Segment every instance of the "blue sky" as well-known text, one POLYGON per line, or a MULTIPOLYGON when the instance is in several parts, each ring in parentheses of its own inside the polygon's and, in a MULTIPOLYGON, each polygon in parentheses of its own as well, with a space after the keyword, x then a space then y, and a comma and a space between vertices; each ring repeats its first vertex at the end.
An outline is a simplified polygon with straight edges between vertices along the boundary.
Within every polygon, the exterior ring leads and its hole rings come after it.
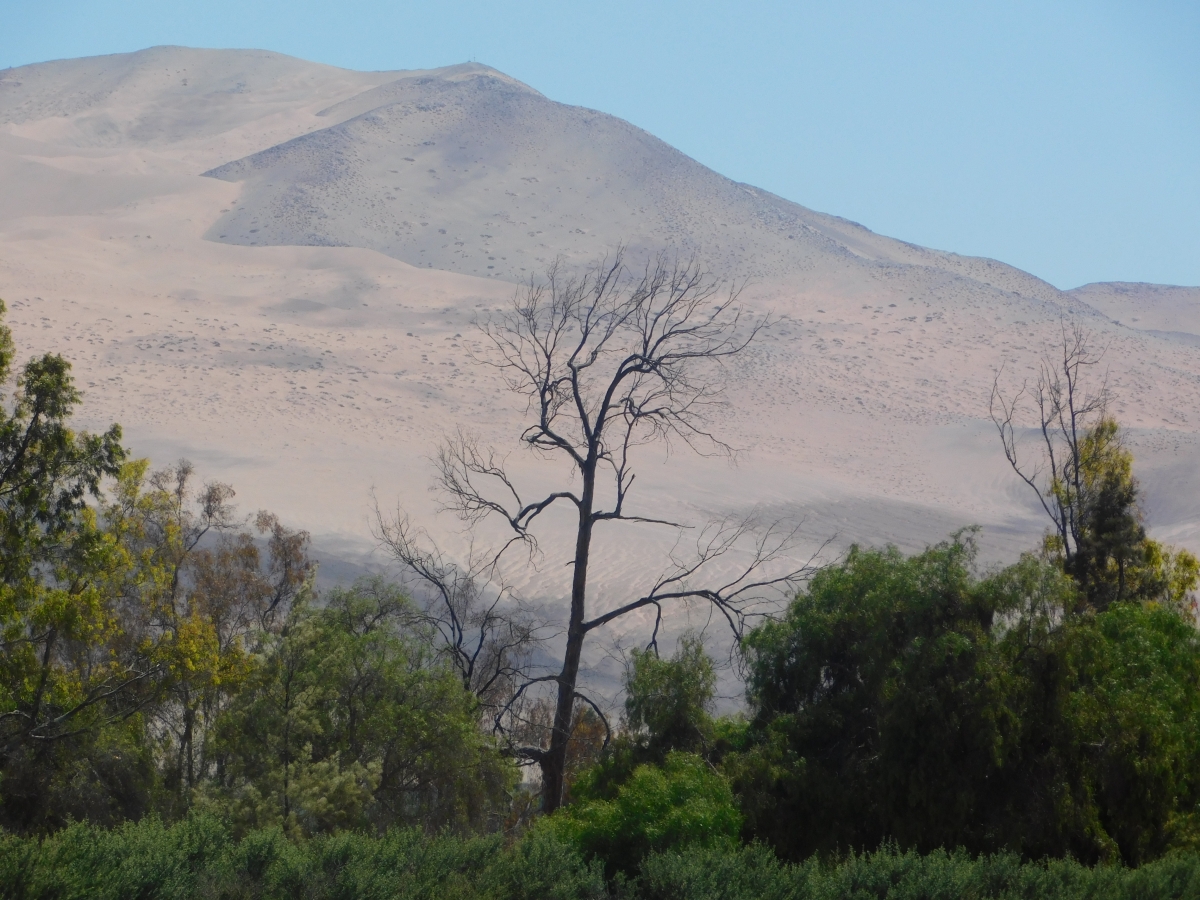
POLYGON ((879 232, 923 245, 1004 260, 1066 289, 1089 281, 1120 280, 1200 285, 1200 1, 1042 2, 820 2, 539 2, 405 2, 401 0, 208 0, 204 3, 132 0, 0 0, 0 67, 66 57, 129 51, 157 44, 266 48, 322 62, 358 69, 424 68, 477 59, 519 78, 556 100, 591 107, 626 118, 727 176, 762 187, 815 209, 851 218, 879 232))

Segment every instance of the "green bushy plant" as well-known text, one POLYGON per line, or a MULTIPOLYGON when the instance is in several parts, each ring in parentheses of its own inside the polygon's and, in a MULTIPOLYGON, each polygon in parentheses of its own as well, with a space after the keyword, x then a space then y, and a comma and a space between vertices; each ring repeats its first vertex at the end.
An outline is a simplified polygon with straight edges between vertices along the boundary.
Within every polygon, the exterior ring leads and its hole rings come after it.
POLYGON ((766 846, 754 844, 734 849, 692 848, 676 852, 651 854, 642 864, 634 895, 641 900, 963 900, 1193 900, 1200 897, 1200 858, 1193 855, 1170 857, 1133 870, 1114 865, 1091 867, 1070 859, 1024 862, 1013 853, 974 857, 963 851, 950 853, 940 850, 924 854, 887 847, 872 853, 850 855, 840 860, 824 863, 814 858, 799 864, 782 864, 766 846))
POLYGON ((290 839, 279 826, 247 832, 239 841, 224 824, 209 815, 197 814, 171 826, 150 819, 109 830, 78 823, 44 839, 0 835, 0 896, 7 900, 323 900, 474 900, 593 900, 605 894, 599 866, 586 864, 576 849, 547 831, 536 831, 510 848, 497 836, 459 838, 450 834, 432 837, 416 829, 394 829, 380 836, 349 832, 306 839, 290 839))
POLYGON ((607 874, 630 873, 649 852, 692 846, 735 846, 742 822, 727 780, 696 754, 673 751, 667 754, 661 766, 641 764, 618 789, 614 799, 589 799, 585 788, 580 791, 583 798, 540 825, 580 849, 585 857, 602 860, 607 874))
POLYGON ((586 863, 579 851, 552 828, 538 827, 509 847, 498 837, 427 836, 416 829, 396 829, 377 836, 345 832, 308 839, 289 839, 280 827, 251 831, 239 840, 216 818, 196 814, 170 827, 152 820, 108 830, 79 823, 43 839, 0 834, 0 896, 7 900, 386 900, 596 900, 613 895, 624 900, 1059 900, 1200 900, 1200 855, 1179 853, 1132 869, 1116 866, 1088 866, 1070 859, 1026 862, 1014 854, 972 856, 964 851, 920 853, 887 847, 875 852, 792 864, 781 861, 764 844, 739 845, 734 841, 694 842, 647 852, 640 862, 606 884, 598 862, 586 863))

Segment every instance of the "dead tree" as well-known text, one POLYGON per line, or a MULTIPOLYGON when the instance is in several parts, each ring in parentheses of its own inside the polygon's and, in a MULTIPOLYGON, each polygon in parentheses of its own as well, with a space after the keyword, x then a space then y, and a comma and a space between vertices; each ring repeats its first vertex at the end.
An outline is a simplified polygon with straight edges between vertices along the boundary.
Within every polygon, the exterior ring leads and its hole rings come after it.
MULTIPOLYGON (((510 390, 527 399, 529 420, 519 439, 545 459, 567 461, 572 476, 564 488, 527 499, 504 466, 504 459, 462 430, 448 439, 437 454, 437 474, 447 507, 473 528, 496 518, 509 536, 491 558, 492 571, 504 552, 517 545, 536 550, 535 528, 549 508, 564 505, 573 510, 574 542, 569 608, 562 665, 557 672, 524 679, 494 720, 502 730, 506 714, 536 686, 550 686, 556 696, 548 745, 514 747, 517 756, 541 768, 543 810, 550 813, 561 804, 567 747, 577 704, 600 708, 577 689, 581 655, 587 635, 618 618, 648 606, 657 609, 655 634, 664 602, 698 600, 713 604, 739 636, 756 604, 768 592, 793 590, 807 568, 767 574, 788 565, 794 531, 775 527, 759 530, 748 520, 710 523, 693 542, 680 540, 665 572, 640 596, 602 615, 592 615, 587 598, 594 529, 605 523, 647 523, 681 530, 684 525, 630 510, 629 497, 635 479, 632 452, 642 444, 678 441, 703 454, 730 454, 733 449, 709 430, 709 415, 719 402, 728 363, 739 356, 768 323, 765 318, 750 320, 737 304, 738 290, 725 288, 693 263, 673 264, 661 258, 639 277, 629 275, 619 255, 573 277, 557 265, 517 293, 509 310, 479 323, 486 349, 480 361, 497 369, 510 390), (719 560, 723 564, 745 552, 734 576, 703 585, 719 560)), ((410 549, 396 554, 410 566, 421 559, 410 549)))
POLYGON ((1006 456, 1015 473, 1034 491, 1053 528, 1052 546, 1062 555, 1064 571, 1078 578, 1078 557, 1087 545, 1089 528, 1088 435, 1105 419, 1110 395, 1105 378, 1097 390, 1088 390, 1085 384, 1087 371, 1099 365, 1104 354, 1091 349, 1089 333, 1077 323, 1062 322, 1060 347, 1042 360, 1037 381, 1032 387, 1027 384, 1009 401, 1002 395, 997 374, 989 403, 989 413, 1000 435, 1006 456), (1018 425, 1021 399, 1028 394, 1037 410, 1037 427, 1042 448, 1039 459, 1029 464, 1019 454, 1018 425))
POLYGON ((530 677, 532 658, 548 635, 545 623, 510 597, 504 587, 495 585, 490 559, 482 561, 473 553, 462 567, 438 550, 423 529, 415 527, 400 510, 394 517, 385 516, 376 504, 374 516, 375 538, 422 584, 423 618, 437 636, 438 648, 461 678, 463 688, 477 696, 486 720, 492 722, 510 703, 512 697, 530 677))

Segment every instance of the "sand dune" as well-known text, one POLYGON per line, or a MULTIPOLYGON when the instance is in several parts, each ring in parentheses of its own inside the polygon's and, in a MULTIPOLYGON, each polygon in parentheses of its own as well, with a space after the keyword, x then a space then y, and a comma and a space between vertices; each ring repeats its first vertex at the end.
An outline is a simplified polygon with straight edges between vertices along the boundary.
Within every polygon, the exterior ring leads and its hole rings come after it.
MULTIPOLYGON (((120 420, 134 450, 163 462, 187 454, 210 476, 234 482, 245 511, 264 506, 313 531, 324 554, 347 561, 369 551, 369 492, 412 511, 452 548, 464 546, 457 524, 434 516, 427 458, 444 432, 462 423, 508 451, 521 478, 546 484, 547 467, 514 449, 522 411, 492 375, 470 362, 474 319, 506 303, 518 282, 556 257, 579 263, 624 242, 635 257, 665 249, 696 254, 721 275, 751 277, 744 301, 781 318, 735 372, 717 430, 742 449, 737 463, 649 452, 642 458, 636 504, 696 521, 753 508, 803 521, 804 551, 831 537, 917 548, 969 523, 982 524, 987 558, 1010 558, 1036 541, 1044 523, 1004 461, 987 415, 987 397, 997 370, 1010 391, 1029 378, 1064 317, 1084 321, 1104 347, 1118 415, 1129 428, 1155 533, 1200 550, 1200 288, 1096 284, 1065 293, 1008 265, 915 247, 724 178, 630 125, 598 112, 560 105, 494 70, 471 64, 426 72, 352 73, 268 53, 157 48, 136 54, 42 64, 0 72, 0 293, 23 351, 61 350, 74 362, 92 428, 120 420)), ((595 571, 600 604, 617 602, 660 566, 671 537, 651 532, 605 536, 595 571)), ((527 594, 554 603, 563 591, 562 549, 551 534, 538 569, 515 566, 506 574, 527 594)), ((635 641, 639 623, 626 623, 614 638, 635 641)))

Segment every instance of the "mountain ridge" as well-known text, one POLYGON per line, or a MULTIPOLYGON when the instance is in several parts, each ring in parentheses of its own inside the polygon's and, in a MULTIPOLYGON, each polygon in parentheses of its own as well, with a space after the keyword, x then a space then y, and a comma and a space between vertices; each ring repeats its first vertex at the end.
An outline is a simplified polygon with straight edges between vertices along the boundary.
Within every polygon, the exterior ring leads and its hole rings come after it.
POLYGON ((646 256, 666 248, 702 256, 723 273, 778 280, 810 269, 812 252, 827 256, 849 255, 876 263, 932 266, 990 284, 1064 302, 1057 289, 1004 263, 936 251, 881 236, 850 220, 814 211, 762 189, 725 178, 639 128, 602 112, 555 102, 493 69, 452 67, 390 81, 322 111, 342 121, 204 172, 206 176, 245 183, 247 207, 228 214, 208 231, 210 239, 246 244, 301 244, 369 247, 414 265, 519 281, 554 256, 581 262, 621 243, 646 256), (461 188, 434 195, 425 176, 467 171, 479 165, 508 199, 503 210, 474 206, 461 188), (662 210, 656 222, 611 222, 599 229, 576 212, 596 198, 595 173, 604 179, 606 205, 623 204, 622 220, 649 206, 662 210), (378 209, 369 221, 354 221, 337 194, 353 196, 360 211, 374 196, 392 201, 395 209, 378 209), (492 230, 527 229, 498 250, 481 242, 471 230, 482 218, 489 241, 492 230), (540 254, 523 252, 522 244, 543 235, 546 215, 556 220, 558 242, 540 254), (583 180, 564 171, 560 160, 590 155, 583 180), (414 230, 432 217, 446 230, 444 243, 414 230), (517 133, 541 153, 514 153, 517 133), (566 210, 547 200, 551 189, 570 198, 566 210), (454 117, 471 123, 470 136, 455 128, 454 117), (402 141, 412 155, 386 154, 402 141), (759 243, 748 251, 743 245, 752 230, 759 243), (594 158, 597 143, 609 149, 607 158, 594 158), (550 152, 565 141, 570 152, 550 152), (495 181, 518 170, 503 186, 495 181), (731 241, 719 228, 740 235, 731 241), (470 147, 490 138, 492 146, 470 147), (469 215, 455 215, 465 205, 469 215), (456 253, 450 247, 473 247, 456 253))

